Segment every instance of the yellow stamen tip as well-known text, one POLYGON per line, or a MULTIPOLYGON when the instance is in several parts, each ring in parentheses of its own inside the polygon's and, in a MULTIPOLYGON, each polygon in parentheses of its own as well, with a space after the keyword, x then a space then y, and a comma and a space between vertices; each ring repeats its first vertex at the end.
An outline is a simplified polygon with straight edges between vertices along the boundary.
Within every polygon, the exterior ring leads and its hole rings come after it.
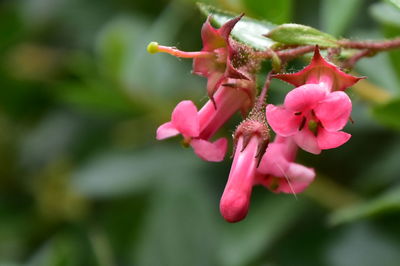
POLYGON ((159 48, 158 50, 159 44, 156 42, 150 42, 147 47, 147 52, 151 54, 154 54, 159 52, 159 48))

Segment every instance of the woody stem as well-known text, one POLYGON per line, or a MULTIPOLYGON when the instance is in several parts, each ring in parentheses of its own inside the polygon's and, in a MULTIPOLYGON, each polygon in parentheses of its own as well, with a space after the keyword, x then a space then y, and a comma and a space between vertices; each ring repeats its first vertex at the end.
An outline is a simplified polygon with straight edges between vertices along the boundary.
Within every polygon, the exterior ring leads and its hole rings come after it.
POLYGON ((340 46, 344 48, 357 49, 367 49, 375 51, 383 51, 400 48, 400 37, 391 40, 379 41, 358 41, 344 40, 340 40, 337 42, 340 46))
MULTIPOLYGON (((400 49, 400 37, 391 40, 377 41, 355 41, 343 39, 337 41, 339 48, 350 49, 364 50, 368 50, 370 52, 363 52, 364 56, 371 55, 374 52, 378 52, 396 49, 400 49)), ((315 47, 314 45, 306 45, 304 46, 290 46, 285 49, 275 51, 275 53, 280 59, 284 61, 288 61, 296 58, 297 57, 313 51, 315 47)), ((268 59, 273 56, 272 51, 268 50, 263 52, 258 52, 258 54, 261 58, 268 59)), ((320 47, 321 50, 329 48, 326 47, 320 47)), ((359 56, 363 53, 359 53, 358 56, 359 56)), ((357 59, 361 59, 363 56, 362 56, 357 59)))

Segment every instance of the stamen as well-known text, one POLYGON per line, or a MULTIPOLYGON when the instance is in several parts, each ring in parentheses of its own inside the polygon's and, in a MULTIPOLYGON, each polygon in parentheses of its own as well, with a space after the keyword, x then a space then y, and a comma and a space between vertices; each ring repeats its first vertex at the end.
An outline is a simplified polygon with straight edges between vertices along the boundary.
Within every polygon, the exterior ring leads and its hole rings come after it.
POLYGON ((276 166, 280 169, 283 175, 288 183, 290 190, 291 188, 292 193, 294 196, 296 200, 298 200, 297 195, 295 192, 293 187, 290 181, 290 179, 283 170, 281 166, 275 161, 276 166))
POLYGON ((320 125, 322 128, 322 124, 320 124, 320 123, 313 120, 310 120, 308 124, 308 127, 310 131, 314 133, 315 136, 317 136, 318 128, 320 125))
POLYGON ((306 121, 306 117, 303 117, 302 121, 301 122, 298 130, 300 131, 304 128, 306 121))
POLYGON ((175 47, 171 47, 159 45, 157 42, 150 42, 148 46, 147 47, 147 51, 152 54, 159 53, 157 52, 167 53, 177 57, 184 58, 193 58, 206 57, 210 57, 214 56, 214 53, 205 51, 192 52, 188 52, 182 51, 178 49, 175 47))

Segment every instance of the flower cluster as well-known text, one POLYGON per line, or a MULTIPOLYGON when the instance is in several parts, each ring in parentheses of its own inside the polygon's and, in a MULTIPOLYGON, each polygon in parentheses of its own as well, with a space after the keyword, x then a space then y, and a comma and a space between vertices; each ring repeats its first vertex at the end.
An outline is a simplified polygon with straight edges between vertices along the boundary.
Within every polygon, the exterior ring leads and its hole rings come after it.
POLYGON ((318 155, 322 150, 336 148, 347 142, 351 135, 342 131, 350 117, 352 106, 351 100, 344 91, 361 79, 345 73, 322 57, 316 46, 311 63, 299 72, 291 74, 269 74, 266 82, 256 102, 256 81, 255 76, 260 62, 250 48, 233 40, 229 34, 242 16, 227 21, 219 30, 210 25, 210 17, 203 25, 201 33, 204 48, 198 52, 184 52, 172 47, 162 46, 152 42, 148 47, 149 52, 166 52, 178 57, 193 58, 193 73, 207 78, 207 92, 210 99, 199 111, 192 101, 186 100, 179 103, 172 112, 171 121, 165 123, 158 128, 156 138, 160 140, 181 134, 186 145, 192 147, 197 156, 205 160, 217 162, 222 161, 227 151, 228 142, 226 138, 210 141, 223 124, 239 111, 246 117, 237 128, 234 134, 234 157, 228 180, 220 202, 220 212, 227 222, 237 222, 246 217, 249 208, 251 192, 254 185, 262 185, 276 193, 298 194, 306 189, 315 178, 315 171, 295 162, 297 151, 300 149, 318 155), (283 105, 265 104, 269 81, 273 78, 282 80, 296 86, 286 95, 283 105), (275 139, 270 143, 270 127, 275 133, 275 139))
POLYGON ((182 101, 177 105, 172 114, 171 121, 160 126, 157 131, 157 139, 160 140, 180 134, 184 137, 184 143, 191 146, 199 157, 205 160, 217 162, 223 160, 227 149, 227 140, 222 138, 210 143, 210 140, 226 121, 238 111, 245 114, 253 106, 256 92, 255 81, 255 71, 257 67, 248 57, 249 53, 248 48, 231 39, 230 32, 241 17, 240 16, 227 22, 220 29, 215 29, 210 23, 210 18, 205 22, 202 28, 201 33, 204 48, 199 52, 184 52, 172 47, 161 46, 156 43, 151 43, 148 47, 149 52, 166 52, 178 57, 193 58, 193 73, 207 78, 207 92, 210 99, 199 111, 192 101, 182 101))

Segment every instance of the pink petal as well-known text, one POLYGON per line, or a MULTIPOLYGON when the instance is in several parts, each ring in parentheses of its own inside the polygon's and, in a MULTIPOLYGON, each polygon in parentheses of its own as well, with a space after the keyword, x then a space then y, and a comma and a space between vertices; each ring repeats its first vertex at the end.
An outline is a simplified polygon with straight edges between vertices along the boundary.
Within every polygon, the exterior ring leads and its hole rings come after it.
POLYGON ((253 136, 244 150, 243 149, 243 138, 240 136, 228 180, 220 202, 220 210, 223 217, 229 222, 237 222, 245 218, 247 214, 249 206, 251 193, 254 181, 256 171, 257 161, 256 157, 258 144, 258 138, 253 136))
POLYGON ((226 153, 228 141, 224 138, 219 139, 213 143, 210 142, 202 139, 192 139, 191 141, 191 145, 195 152, 197 156, 204 160, 214 162, 218 162, 223 160, 226 153))
POLYGON ((318 146, 322 149, 330 149, 338 147, 345 143, 350 139, 351 135, 347 133, 341 131, 335 132, 330 132, 326 130, 323 128, 319 128, 318 131, 317 142, 318 140, 318 146))
POLYGON ((319 105, 314 108, 315 114, 322 123, 324 128, 329 131, 336 131, 340 130, 344 127, 348 120, 352 109, 352 104, 350 99, 347 94, 341 91, 336 91, 327 95, 327 96, 319 105))
POLYGON ((286 172, 284 177, 280 179, 282 179, 279 186, 275 192, 281 192, 291 194, 297 194, 303 192, 311 183, 315 177, 315 173, 314 169, 305 167, 305 166, 295 163, 291 163, 286 172))
POLYGON ((323 100, 328 92, 325 89, 318 85, 314 84, 307 84, 296 88, 289 92, 286 97, 284 102, 284 106, 289 110, 295 112, 304 112, 312 109, 318 105, 319 101, 323 100))
POLYGON ((178 135, 179 133, 179 132, 174 126, 171 122, 167 122, 158 127, 156 135, 156 139, 159 140, 160 140, 174 136, 178 135))
POLYGON ((299 133, 293 136, 293 138, 298 146, 304 150, 311 153, 315 154, 319 154, 321 151, 321 149, 318 144, 316 136, 306 127, 304 127, 299 133))
POLYGON ((199 134, 199 121, 196 107, 192 101, 185 100, 179 103, 175 108, 173 112, 171 121, 175 127, 182 135, 192 137, 197 137, 199 134))
POLYGON ((199 110, 198 114, 200 127, 200 131, 199 138, 207 140, 213 136, 226 122, 232 116, 241 108, 248 98, 246 94, 242 91, 227 87, 220 87, 217 91, 214 96, 214 100, 215 104, 210 100, 199 110))
POLYGON ((257 171, 265 175, 282 176, 286 170, 289 166, 289 162, 287 160, 284 156, 284 150, 286 145, 283 143, 278 143, 272 142, 274 143, 270 143, 257 169, 257 171))
POLYGON ((226 41, 223 36, 221 36, 220 32, 211 25, 210 20, 210 16, 209 16, 206 21, 203 25, 201 31, 201 36, 203 44, 203 50, 210 51, 214 50, 214 49, 226 46, 226 41))
POLYGON ((212 68, 208 77, 207 84, 207 93, 209 97, 212 97, 215 93, 223 81, 225 77, 224 77, 222 72, 213 71, 212 68))
POLYGON ((266 108, 266 115, 268 122, 273 130, 278 134, 285 137, 293 135, 298 132, 300 125, 303 116, 299 115, 296 115, 292 112, 285 109, 284 107, 276 106, 269 104, 266 108))

